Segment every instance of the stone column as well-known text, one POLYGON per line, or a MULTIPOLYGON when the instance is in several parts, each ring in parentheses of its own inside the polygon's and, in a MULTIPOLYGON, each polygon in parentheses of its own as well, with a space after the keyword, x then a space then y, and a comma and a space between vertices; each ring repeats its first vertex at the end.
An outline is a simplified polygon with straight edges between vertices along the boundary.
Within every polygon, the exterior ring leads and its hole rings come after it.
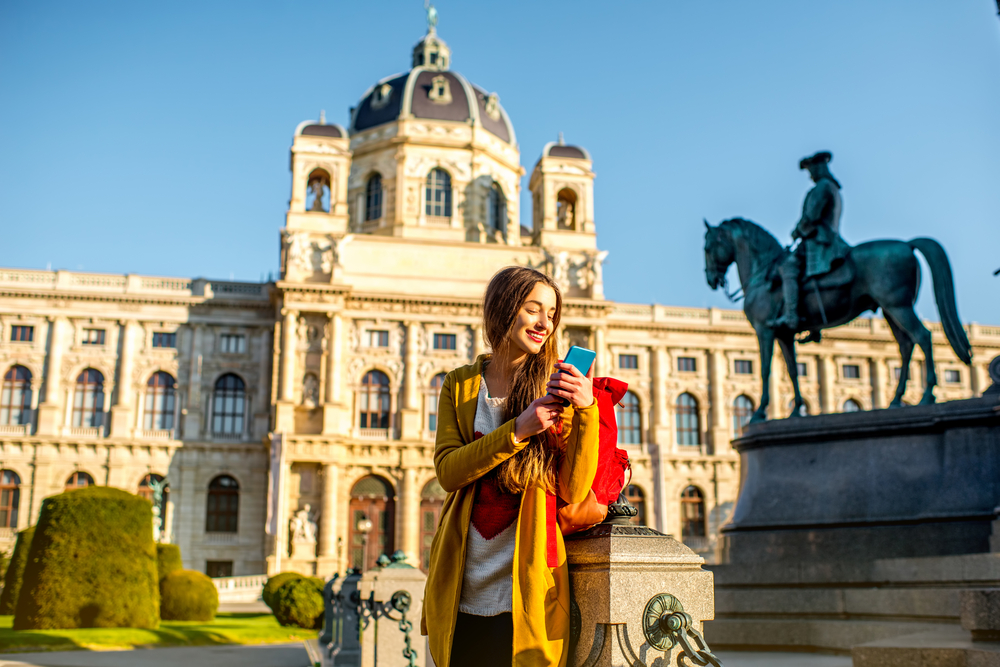
POLYGON ((413 440, 420 439, 421 435, 420 393, 417 381, 418 347, 418 339, 421 327, 420 323, 408 322, 406 326, 406 346, 404 355, 404 380, 403 405, 399 411, 400 417, 400 437, 405 440, 413 440))
POLYGON ((727 367, 727 361, 725 353, 719 350, 710 350, 708 362, 710 399, 711 403, 711 418, 710 441, 713 448, 712 453, 718 455, 730 452, 730 434, 727 425, 728 406, 725 399, 724 384, 727 367))
POLYGON ((189 396, 187 408, 188 412, 184 424, 185 437, 191 439, 198 439, 201 435, 203 419, 202 404, 202 364, 205 326, 201 324, 195 324, 190 329, 191 339, 189 350, 189 396))
POLYGON ((337 508, 336 500, 339 477, 339 469, 336 464, 326 463, 323 467, 323 479, 322 502, 320 519, 319 542, 319 558, 336 558, 337 508))
POLYGON ((402 496, 401 521, 396 521, 401 533, 399 536, 402 549, 405 553, 409 562, 419 565, 420 559, 420 490, 417 485, 417 469, 409 467, 404 470, 402 496))
POLYGON ((283 312, 282 337, 281 372, 281 390, 280 397, 282 401, 290 402, 294 400, 296 340, 296 329, 297 311, 286 308, 283 312))
POLYGON ((111 409, 111 435, 117 437, 128 437, 131 428, 134 424, 133 413, 133 388, 132 377, 134 370, 134 348, 137 344, 135 333, 137 326, 134 321, 122 321, 120 332, 121 339, 120 344, 119 368, 116 395, 116 403, 111 409))
POLYGON ((61 370, 65 341, 65 333, 66 323, 63 317, 52 317, 49 321, 50 332, 49 340, 48 361, 45 378, 45 400, 39 407, 37 429, 38 435, 57 435, 63 420, 60 417, 60 406, 62 393, 61 380, 61 370))
POLYGON ((472 358, 470 361, 474 362, 478 356, 484 353, 485 349, 485 342, 483 338, 483 328, 482 324, 476 324, 471 327, 472 343, 472 358))
POLYGON ((886 363, 885 359, 876 357, 871 359, 869 363, 872 393, 872 405, 873 409, 881 409, 887 407, 888 377, 886 363))
POLYGON ((665 532, 666 518, 665 482, 667 475, 666 468, 666 456, 670 449, 671 438, 667 408, 667 380, 670 372, 669 359, 666 349, 662 347, 655 347, 651 350, 652 398, 650 413, 653 422, 652 437, 656 445, 655 449, 651 449, 655 471, 653 495, 653 513, 656 529, 665 532))
POLYGON ((833 393, 835 378, 835 365, 832 356, 825 354, 817 357, 817 363, 820 385, 820 411, 825 414, 836 412, 835 402, 833 393))
POLYGON ((327 403, 339 403, 341 392, 343 318, 340 313, 329 313, 329 335, 327 355, 326 399, 327 403))
POLYGON ((607 362, 606 337, 606 331, 603 326, 596 327, 594 336, 596 357, 595 362, 595 376, 606 374, 610 370, 607 362))

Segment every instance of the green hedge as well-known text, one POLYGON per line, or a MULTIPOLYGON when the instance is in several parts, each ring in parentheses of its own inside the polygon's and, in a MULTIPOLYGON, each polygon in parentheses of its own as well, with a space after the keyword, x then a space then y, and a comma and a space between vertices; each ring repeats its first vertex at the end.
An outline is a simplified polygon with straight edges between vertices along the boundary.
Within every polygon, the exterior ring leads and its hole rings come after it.
POLYGON ((183 569, 181 553, 179 546, 172 544, 166 544, 156 543, 158 581, 162 581, 165 577, 173 572, 178 571, 183 569))
POLYGON ((293 580, 302 579, 304 575, 294 572, 283 572, 269 578, 263 588, 262 599, 267 606, 273 610, 273 596, 282 585, 293 580))
POLYGON ((33 526, 19 531, 11 559, 6 572, 3 591, 0 595, 0 615, 10 615, 14 614, 22 585, 24 572, 35 529, 33 526))
POLYGON ((277 620, 284 626, 297 626, 308 629, 320 628, 322 624, 324 609, 321 591, 321 587, 317 587, 315 578, 302 577, 286 581, 273 595, 272 599, 273 603, 272 609, 277 620))
POLYGON ((28 557, 14 619, 14 630, 95 627, 157 628, 159 622, 159 593, 156 552, 152 534, 152 504, 138 496, 115 488, 90 486, 46 498, 43 503, 28 557))
POLYGON ((191 570, 179 570, 170 573, 164 577, 160 584, 161 602, 160 612, 162 620, 193 621, 213 621, 219 604, 218 592, 212 580, 206 575, 200 572, 191 570))

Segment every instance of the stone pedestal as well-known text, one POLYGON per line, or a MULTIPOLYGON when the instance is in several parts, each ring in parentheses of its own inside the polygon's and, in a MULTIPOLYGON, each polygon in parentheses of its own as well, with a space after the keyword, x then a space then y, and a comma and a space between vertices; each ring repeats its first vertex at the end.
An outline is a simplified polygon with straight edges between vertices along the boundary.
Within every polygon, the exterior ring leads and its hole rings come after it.
POLYGON ((292 543, 291 558, 293 560, 314 561, 316 558, 316 541, 296 541, 292 543))
MULTIPOLYGON (((410 647, 416 652, 416 666, 423 667, 426 663, 426 638, 420 634, 420 621, 426 576, 419 570, 400 560, 381 567, 377 567, 364 573, 358 582, 357 588, 362 600, 368 600, 373 593, 376 602, 388 603, 397 591, 404 591, 410 595, 410 605, 404 616, 412 626, 409 632, 410 647)), ((369 618, 367 627, 361 633, 360 667, 374 667, 378 665, 407 665, 403 652, 406 645, 406 636, 400 628, 400 612, 390 609, 391 617, 369 618), (376 621, 378 629, 376 634, 376 621)))
POLYGON ((627 634, 628 643, 644 664, 677 665, 678 649, 665 653, 650 646, 643 632, 644 612, 650 600, 663 593, 673 596, 693 619, 695 628, 700 631, 703 622, 714 617, 713 573, 701 569, 705 560, 677 540, 645 527, 630 525, 602 524, 592 529, 567 538, 566 547, 573 593, 572 613, 575 645, 570 658, 570 665, 583 665, 596 647, 600 652, 602 641, 606 646, 592 667, 622 667, 633 664, 622 651, 622 633, 627 634), (616 627, 600 624, 624 624, 616 627))

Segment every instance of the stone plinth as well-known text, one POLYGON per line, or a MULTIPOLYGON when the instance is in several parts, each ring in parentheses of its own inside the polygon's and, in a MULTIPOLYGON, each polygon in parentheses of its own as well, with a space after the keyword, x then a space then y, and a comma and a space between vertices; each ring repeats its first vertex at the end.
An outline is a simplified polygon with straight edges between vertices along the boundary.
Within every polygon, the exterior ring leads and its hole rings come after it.
MULTIPOLYGON (((388 603, 396 591, 404 591, 410 594, 410 606, 405 618, 412 624, 409 634, 412 649, 416 652, 416 666, 423 667, 426 663, 426 638, 420 634, 420 621, 426 576, 419 570, 400 561, 381 567, 377 567, 364 573, 356 586, 362 600, 368 600, 373 592, 375 601, 388 603)), ((403 656, 405 645, 405 635, 400 629, 400 622, 383 616, 377 619, 378 631, 376 636, 376 619, 370 619, 361 636, 360 667, 375 667, 376 663, 380 665, 408 664, 403 656)), ((401 616, 398 611, 390 610, 391 615, 397 619, 401 616)))
POLYGON ((722 563, 747 564, 780 561, 796 562, 925 557, 989 552, 991 530, 1000 496, 1000 395, 927 406, 827 415, 774 421, 750 426, 733 444, 741 456, 742 489, 730 523, 722 531, 722 563))
MULTIPOLYGON (((630 525, 601 524, 593 529, 567 538, 566 547, 573 593, 573 617, 578 609, 579 635, 574 629, 575 651, 571 654, 570 665, 582 665, 602 636, 599 624, 625 624, 629 644, 645 664, 654 664, 654 659, 666 657, 664 653, 649 646, 642 629, 644 610, 650 599, 661 593, 667 593, 678 599, 686 612, 692 616, 697 629, 701 629, 703 621, 713 619, 714 607, 713 574, 701 568, 705 560, 677 540, 648 528, 630 525)), ((609 646, 593 667, 617 667, 633 664, 623 655, 615 631, 607 639, 609 646)), ((668 660, 656 664, 677 666, 678 649, 674 649, 668 660)))

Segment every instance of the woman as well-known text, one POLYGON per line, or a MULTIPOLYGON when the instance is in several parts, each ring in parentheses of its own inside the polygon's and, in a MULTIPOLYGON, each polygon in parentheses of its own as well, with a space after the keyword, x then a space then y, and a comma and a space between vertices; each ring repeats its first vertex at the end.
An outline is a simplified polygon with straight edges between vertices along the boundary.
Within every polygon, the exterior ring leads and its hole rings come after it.
POLYGON ((593 397, 591 377, 559 361, 555 333, 559 323, 562 298, 555 283, 542 273, 525 267, 509 267, 498 272, 488 285, 483 304, 485 338, 493 352, 448 374, 440 393, 434 460, 438 481, 448 494, 432 546, 423 607, 422 634, 428 634, 431 651, 437 667, 565 666, 569 642, 569 579, 562 536, 555 524, 555 493, 569 504, 583 501, 597 471, 598 409, 593 397))

